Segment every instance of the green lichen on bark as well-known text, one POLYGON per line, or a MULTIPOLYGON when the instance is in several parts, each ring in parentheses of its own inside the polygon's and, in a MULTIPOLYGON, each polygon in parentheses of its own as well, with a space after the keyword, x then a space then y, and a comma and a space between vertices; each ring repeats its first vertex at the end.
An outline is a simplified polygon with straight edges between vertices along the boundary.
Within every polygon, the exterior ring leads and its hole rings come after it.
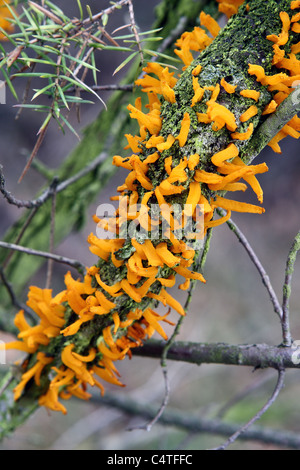
MULTIPOLYGON (((258 114, 250 120, 256 129, 265 119, 261 114, 266 105, 270 102, 272 94, 252 76, 248 74, 248 65, 253 64, 262 66, 267 74, 276 74, 279 70, 271 64, 274 52, 272 47, 273 43, 265 38, 271 34, 277 35, 281 32, 282 24, 279 13, 284 10, 291 16, 293 12, 290 8, 290 2, 286 0, 282 1, 271 0, 271 1, 252 0, 248 3, 250 7, 248 12, 244 3, 240 8, 238 15, 231 18, 226 26, 217 37, 184 72, 175 87, 176 95, 176 104, 164 103, 162 110, 163 124, 162 134, 166 136, 169 132, 174 135, 178 135, 184 112, 189 112, 191 119, 191 128, 187 145, 180 151, 181 157, 195 153, 200 153, 203 168, 207 170, 211 169, 210 160, 212 155, 226 147, 231 140, 230 133, 225 128, 215 133, 207 124, 197 124, 196 112, 206 112, 206 97, 210 98, 207 91, 201 103, 189 108, 193 96, 192 69, 200 63, 203 69, 198 77, 200 87, 215 86, 223 78, 231 84, 237 86, 235 94, 229 94, 222 89, 217 101, 232 111, 239 123, 239 117, 255 102, 251 99, 242 97, 238 92, 248 89, 260 92, 259 102, 255 103, 258 109, 258 114)), ((255 147, 256 139, 254 130, 252 138, 248 141, 235 141, 235 145, 239 148, 241 156, 247 164, 247 157, 249 146, 255 147)), ((291 45, 297 41, 297 33, 292 33, 284 49, 289 53, 291 45)), ((246 132, 249 122, 240 126, 239 131, 246 132)))
MULTIPOLYGON (((284 368, 299 368, 300 365, 293 360, 293 353, 296 351, 292 347, 272 346, 265 344, 255 344, 235 345, 223 343, 194 343, 182 341, 176 341, 170 346, 167 356, 168 360, 181 361, 199 365, 204 364, 222 364, 249 367, 260 369, 269 368, 273 368, 278 370, 284 368)), ((162 341, 150 339, 145 346, 134 351, 134 355, 146 357, 160 358, 164 349, 165 344, 162 341)))

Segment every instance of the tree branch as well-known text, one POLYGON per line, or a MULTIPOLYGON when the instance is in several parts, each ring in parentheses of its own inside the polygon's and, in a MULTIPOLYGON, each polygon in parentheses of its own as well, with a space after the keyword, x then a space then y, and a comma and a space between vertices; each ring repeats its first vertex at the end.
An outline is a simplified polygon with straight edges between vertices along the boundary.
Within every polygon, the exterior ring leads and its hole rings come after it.
POLYGON ((2 171, 2 167, 0 164, 0 191, 9 203, 16 206, 20 208, 29 208, 27 209, 37 208, 43 205, 49 198, 53 197, 54 192, 56 194, 61 192, 88 174, 96 169, 99 165, 105 161, 109 154, 103 152, 95 158, 91 163, 87 165, 80 171, 71 177, 62 182, 58 184, 58 177, 54 178, 53 183, 47 188, 43 192, 38 198, 31 200, 23 200, 17 199, 9 192, 5 188, 5 179, 2 171))
POLYGON ((293 273, 297 255, 300 249, 300 230, 295 238, 288 257, 286 266, 285 277, 285 282, 283 288, 283 306, 282 310, 283 312, 282 321, 283 343, 286 346, 291 346, 292 340, 290 329, 289 312, 289 301, 291 293, 291 286, 293 273))
POLYGON ((0 247, 21 252, 30 255, 38 256, 56 261, 56 262, 68 265, 74 268, 81 274, 85 273, 85 267, 77 260, 72 259, 59 255, 47 252, 39 251, 26 247, 0 241, 0 247))
MULTIPOLYGON (((300 368, 300 364, 292 361, 295 356, 295 348, 279 346, 272 346, 265 344, 233 345, 222 343, 203 343, 181 342, 174 342, 169 349, 167 355, 167 359, 171 360, 187 362, 199 365, 204 363, 209 364, 218 364, 242 366, 246 366, 256 368, 270 368, 277 369, 300 368)), ((165 346, 165 342, 157 340, 148 340, 143 347, 133 349, 133 354, 144 357, 160 358, 165 346)))
POLYGON ((278 372, 278 379, 274 391, 271 396, 267 402, 246 424, 239 428, 236 432, 232 434, 226 442, 217 448, 212 450, 225 450, 230 445, 244 433, 258 420, 262 417, 262 416, 270 407, 274 403, 278 396, 284 385, 285 371, 280 369, 278 372))
MULTIPOLYGON (((192 414, 172 409, 167 409, 159 419, 159 423, 168 426, 175 426, 193 433, 199 433, 224 436, 230 436, 239 429, 239 425, 231 423, 226 423, 219 420, 206 420, 192 414)), ((272 444, 280 447, 294 449, 300 449, 300 435, 287 431, 282 431, 255 426, 238 436, 240 440, 250 440, 268 444, 272 444)), ((147 419, 151 419, 157 414, 157 407, 131 399, 123 395, 119 396, 115 394, 108 394, 100 399, 92 399, 96 402, 119 409, 131 416, 139 416, 147 419)))
POLYGON ((2 282, 6 289, 10 297, 12 304, 13 305, 20 310, 24 310, 25 314, 26 313, 33 323, 35 323, 35 319, 32 313, 28 307, 20 302, 15 294, 12 286, 7 280, 2 267, 0 265, 0 277, 2 281, 2 282))
MULTIPOLYGON (((261 277, 263 283, 267 290, 275 312, 281 320, 283 314, 280 304, 273 287, 270 281, 269 277, 257 256, 246 237, 235 223, 231 219, 227 221, 227 224, 231 230, 237 237, 239 241, 244 247, 253 263, 257 269, 261 277)), ((225 216, 225 211, 221 210, 216 210, 221 216, 225 216)))
POLYGON ((300 110, 299 89, 295 89, 278 107, 275 113, 271 115, 257 128, 253 137, 249 142, 241 151, 241 153, 244 157, 244 161, 249 164, 253 161, 277 134, 300 110))

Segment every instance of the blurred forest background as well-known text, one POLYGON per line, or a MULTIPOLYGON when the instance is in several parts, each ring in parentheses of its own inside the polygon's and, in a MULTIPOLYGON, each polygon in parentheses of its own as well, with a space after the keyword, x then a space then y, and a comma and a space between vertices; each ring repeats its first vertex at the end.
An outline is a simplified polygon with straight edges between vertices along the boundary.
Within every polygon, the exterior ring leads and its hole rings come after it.
MULTIPOLYGON (((224 225, 214 230, 211 247, 205 269, 206 285, 197 285, 188 314, 183 323, 178 339, 196 342, 223 342, 232 344, 257 343, 279 344, 281 340, 281 328, 257 271, 233 233, 224 225)), ((0 445, 1 450, 12 449, 202 449, 220 444, 225 438, 191 433, 157 424, 148 432, 139 429, 127 431, 146 422, 141 418, 129 417, 121 411, 103 405, 97 391, 93 391, 94 397, 90 402, 71 401, 67 403, 68 416, 40 409, 19 429, 0 445)), ((299 229, 300 174, 299 143, 287 137, 282 143, 282 155, 276 154, 268 147, 255 162, 266 162, 270 172, 259 176, 264 192, 265 215, 234 215, 234 220, 244 232, 270 277, 277 294, 281 300, 286 259, 293 240, 299 229)), ((202 418, 213 418, 228 400, 256 384, 255 389, 225 415, 226 420, 241 423, 246 422, 266 401, 275 385, 276 372, 271 370, 262 371, 232 366, 206 365, 198 366, 168 361, 168 370, 171 390, 169 407, 180 409, 202 418)), ((26 109, 16 121, 15 99, 7 91, 7 105, 0 105, 0 162, 4 169, 7 189, 20 199, 33 199, 46 180, 34 168, 30 169, 21 184, 16 183, 26 163, 26 157, 35 144, 36 133, 41 123, 39 114, 26 109)), ((127 387, 121 390, 107 384, 106 394, 111 391, 147 404, 159 406, 164 394, 164 381, 158 360, 134 357, 120 362, 118 368, 127 387)), ((274 405, 258 423, 269 428, 284 429, 300 433, 300 371, 288 371, 285 388, 274 405)), ((56 248, 54 252, 78 260, 86 266, 93 265, 95 258, 88 249, 87 237, 95 228, 92 216, 100 203, 107 202, 123 179, 125 173, 118 171, 91 206, 84 228, 79 232, 73 233, 56 248)), ((76 137, 68 130, 64 136, 53 122, 37 157, 53 170, 59 166, 77 143, 76 137)), ((97 56, 97 66, 100 70, 99 84, 119 83, 126 72, 127 67, 113 77, 112 72, 125 57, 101 51, 97 56)), ((291 303, 291 319, 293 340, 300 339, 300 263, 298 262, 294 276, 291 303)), ((150 29, 155 17, 155 7, 160 0, 135 0, 134 5, 137 24, 143 32, 150 29)), ((0 197, 0 239, 24 210, 8 204, 0 197)), ((104 107, 95 99, 94 105, 82 105, 81 122, 77 124, 75 113, 71 121, 78 132, 94 120, 104 107)), ((111 31, 128 21, 128 10, 124 8, 110 16, 107 30, 111 31)), ((54 294, 63 288, 63 277, 68 268, 55 263, 53 281, 54 294)), ((57 5, 62 7, 71 16, 77 15, 77 1, 56 0, 57 5)), ((271 449, 274 447, 251 442, 242 444, 239 440, 231 449, 271 449)), ((46 276, 46 264, 36 274, 30 283, 44 288, 46 276)), ((89 0, 92 11, 98 11, 110 5, 107 0, 89 0)), ((21 356, 16 352, 8 352, 7 357, 11 363, 21 356)), ((187 294, 178 290, 175 295, 183 304, 187 294)), ((10 335, 0 333, 0 338, 7 341, 11 339, 10 335)), ((106 102, 110 92, 101 92, 102 99, 106 102)), ((26 302, 26 290, 21 301, 26 302)), ((178 321, 175 312, 171 320, 178 321)), ((128 103, 132 98, 128 92, 128 103)), ((173 328, 167 327, 168 334, 173 328)))

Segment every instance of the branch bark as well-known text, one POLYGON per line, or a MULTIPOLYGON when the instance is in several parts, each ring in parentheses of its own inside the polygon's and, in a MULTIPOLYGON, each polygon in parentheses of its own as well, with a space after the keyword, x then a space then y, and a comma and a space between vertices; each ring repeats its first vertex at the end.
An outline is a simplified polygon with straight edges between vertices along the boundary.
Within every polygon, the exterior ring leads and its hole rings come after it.
MULTIPOLYGON (((167 359, 177 361, 181 361, 198 365, 204 364, 220 364, 252 367, 256 369, 261 368, 285 369, 292 368, 300 368, 299 362, 297 359, 297 349, 292 347, 276 346, 272 346, 265 344, 232 345, 224 343, 203 343, 181 342, 174 342, 169 349, 167 355, 167 359)), ((140 348, 133 349, 133 354, 144 357, 160 358, 164 350, 165 342, 157 340, 150 340, 140 348)))
MULTIPOLYGON (((188 413, 172 409, 167 409, 159 419, 159 423, 168 426, 175 426, 193 433, 199 433, 224 436, 226 437, 231 435, 238 431, 240 425, 233 423, 229 423, 216 419, 203 419, 195 415, 195 413, 188 413)), ((257 441, 261 443, 272 444, 280 447, 294 449, 300 449, 300 435, 289 431, 283 431, 256 426, 253 426, 238 437, 240 440, 257 441)), ((125 396, 121 396, 114 394, 110 394, 96 400, 98 403, 115 408, 119 409, 131 416, 139 416, 148 419, 153 419, 157 411, 155 406, 133 400, 125 396)))

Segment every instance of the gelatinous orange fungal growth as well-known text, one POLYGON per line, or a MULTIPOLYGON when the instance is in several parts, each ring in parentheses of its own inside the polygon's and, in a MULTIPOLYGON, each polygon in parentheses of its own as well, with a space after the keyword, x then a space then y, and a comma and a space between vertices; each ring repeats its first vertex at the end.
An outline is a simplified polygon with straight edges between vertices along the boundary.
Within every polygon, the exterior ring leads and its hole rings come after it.
MULTIPOLYGON (((125 181, 118 189, 119 195, 111 198, 120 205, 109 219, 94 218, 95 222, 110 235, 104 240, 90 233, 88 240, 91 252, 100 259, 88 269, 83 279, 74 279, 70 272, 65 275, 65 289, 53 297, 51 290, 30 286, 27 304, 37 315, 39 322, 35 327, 28 323, 22 310, 15 316, 15 324, 19 331, 17 340, 5 345, 6 349, 18 349, 31 355, 30 368, 24 361, 21 379, 13 392, 17 401, 31 384, 39 388, 43 377, 49 385, 48 389, 43 387, 38 401, 41 406, 64 413, 68 412, 61 402, 75 396, 86 401, 90 396, 86 386, 97 386, 103 395, 105 382, 123 387, 119 373, 114 363, 132 355, 131 351, 156 333, 166 340, 163 323, 173 324, 166 318, 172 309, 183 317, 186 311, 167 289, 175 285, 177 275, 184 279, 178 288, 186 290, 193 281, 206 282, 202 274, 193 271, 192 266, 197 250, 188 243, 188 236, 177 237, 176 232, 188 228, 192 239, 203 239, 208 230, 226 222, 234 211, 261 214, 265 211, 261 206, 238 201, 224 196, 224 191, 234 193, 246 190, 247 184, 254 191, 259 203, 263 203, 263 192, 256 175, 269 171, 266 164, 246 165, 241 157, 240 150, 253 135, 258 121, 266 119, 293 90, 293 83, 300 75, 298 55, 300 48, 298 42, 287 52, 290 33, 298 31, 298 11, 290 18, 286 12, 280 12, 282 27, 279 34, 269 34, 270 50, 274 50, 273 65, 279 73, 267 74, 261 64, 249 64, 249 77, 258 82, 258 88, 265 87, 273 97, 262 111, 261 93, 254 89, 241 90, 222 78, 215 83, 202 85, 201 78, 204 67, 198 63, 193 63, 193 52, 199 53, 213 41, 202 27, 196 27, 190 32, 186 32, 177 40, 175 53, 183 61, 183 71, 190 65, 190 99, 185 107, 176 101, 181 96, 176 75, 160 63, 151 62, 143 70, 145 75, 136 81, 148 103, 143 108, 141 96, 128 106, 129 116, 138 123, 138 135, 126 134, 127 144, 125 148, 133 153, 127 157, 114 155, 113 164, 129 171, 125 181), (204 131, 215 133, 215 151, 203 158, 200 145, 197 149, 192 138, 204 131), (121 237, 123 227, 137 222, 146 232, 158 228, 157 238, 133 236, 121 237), (242 97, 253 101, 242 106, 243 112, 227 107, 228 94, 234 94, 242 102, 242 97), (160 112, 164 104, 174 110, 176 125, 165 126, 160 112), (81 346, 79 334, 93 331, 89 345, 81 346), (169 309, 167 313, 160 315, 151 307, 158 302, 169 309), (173 201, 180 202, 180 218, 175 215, 173 201), (160 213, 160 218, 151 217, 152 203, 160 213), (226 210, 222 217, 213 219, 217 208, 226 210), (197 224, 200 207, 203 215, 200 230, 197 224), (224 141, 217 138, 219 130, 228 138, 224 141)), ((300 119, 296 116, 279 131, 269 144, 276 152, 280 152, 279 141, 288 135, 296 138, 300 136, 300 119)), ((242 0, 218 0, 220 10, 229 17, 237 12, 242 0)), ((220 27, 212 17, 202 12, 200 18, 201 24, 214 37, 218 35, 220 27)), ((300 1, 292 1, 290 7, 294 10, 300 7, 300 1)))

